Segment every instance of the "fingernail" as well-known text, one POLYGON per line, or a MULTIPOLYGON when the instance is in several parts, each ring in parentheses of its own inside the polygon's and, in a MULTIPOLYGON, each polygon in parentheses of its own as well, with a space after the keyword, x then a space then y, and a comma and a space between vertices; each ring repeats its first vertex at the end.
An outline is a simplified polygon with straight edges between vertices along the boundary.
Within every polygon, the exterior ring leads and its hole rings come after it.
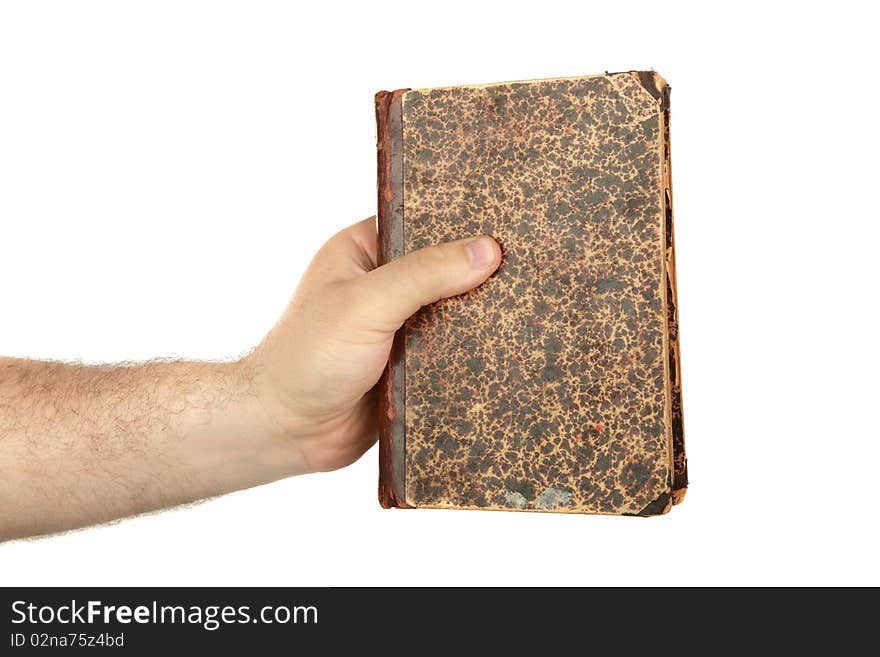
POLYGON ((494 245, 489 237, 481 236, 470 241, 465 246, 470 262, 471 268, 481 270, 486 268, 494 261, 496 254, 494 245))

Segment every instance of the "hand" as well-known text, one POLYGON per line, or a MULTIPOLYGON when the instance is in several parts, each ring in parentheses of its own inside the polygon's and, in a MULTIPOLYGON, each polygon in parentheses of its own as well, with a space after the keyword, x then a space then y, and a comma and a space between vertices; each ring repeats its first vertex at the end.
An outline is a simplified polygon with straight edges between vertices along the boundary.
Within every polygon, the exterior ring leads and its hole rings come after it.
POLYGON ((257 396, 290 455, 290 474, 338 469, 355 461, 376 441, 376 386, 387 361, 395 331, 420 307, 470 290, 485 281, 500 264, 501 252, 497 242, 485 235, 421 249, 377 268, 378 241, 373 217, 339 232, 321 248, 306 271, 283 317, 245 362, 253 368, 257 396))

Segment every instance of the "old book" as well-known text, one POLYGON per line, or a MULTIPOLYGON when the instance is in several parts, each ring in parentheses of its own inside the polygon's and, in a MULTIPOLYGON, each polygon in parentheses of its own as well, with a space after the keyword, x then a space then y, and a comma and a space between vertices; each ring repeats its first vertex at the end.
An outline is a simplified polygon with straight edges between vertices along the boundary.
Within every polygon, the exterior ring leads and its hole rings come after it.
POLYGON ((669 126, 669 86, 656 71, 635 71, 591 76, 428 89, 407 89, 377 94, 380 259, 384 262, 428 245, 483 233, 493 235, 502 247, 502 264, 496 273, 475 291, 423 308, 398 332, 381 386, 379 498, 384 507, 426 507, 642 515, 660 515, 683 499, 687 484, 682 417, 673 238, 669 126))

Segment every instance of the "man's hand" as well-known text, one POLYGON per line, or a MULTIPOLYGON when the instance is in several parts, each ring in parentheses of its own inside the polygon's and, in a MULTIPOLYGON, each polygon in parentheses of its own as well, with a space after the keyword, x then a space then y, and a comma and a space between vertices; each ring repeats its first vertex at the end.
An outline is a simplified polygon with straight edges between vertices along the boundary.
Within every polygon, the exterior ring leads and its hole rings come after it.
POLYGON ((235 363, 157 362, 134 366, 82 366, 0 358, 0 540, 64 530, 204 498, 298 474, 340 468, 356 460, 375 441, 376 402, 373 391, 388 358, 394 333, 420 306, 473 289, 500 265, 500 248, 490 237, 482 236, 422 249, 377 269, 377 240, 374 219, 365 220, 335 235, 315 256, 283 317, 251 355, 235 363))
POLYGON ((422 306, 465 292, 481 284, 498 267, 501 257, 499 245, 489 237, 481 236, 419 250, 378 268, 375 220, 371 218, 349 227, 330 239, 319 251, 304 276, 284 316, 251 356, 260 399, 299 459, 291 472, 324 471, 343 467, 353 462, 375 442, 377 413, 374 387, 386 365, 395 331, 422 306))

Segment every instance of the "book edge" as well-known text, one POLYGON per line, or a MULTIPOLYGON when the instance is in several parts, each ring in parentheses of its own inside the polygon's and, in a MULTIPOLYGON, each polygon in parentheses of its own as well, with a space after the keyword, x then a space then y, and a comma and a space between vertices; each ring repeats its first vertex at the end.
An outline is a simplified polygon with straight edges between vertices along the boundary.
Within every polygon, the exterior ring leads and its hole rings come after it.
POLYGON ((672 475, 671 490, 673 504, 677 505, 684 500, 688 484, 683 418, 678 307, 676 279, 672 182, 670 85, 657 72, 637 72, 640 83, 659 101, 663 123, 663 163, 664 167, 663 186, 663 201, 665 233, 665 258, 664 265, 667 306, 666 312, 667 330, 670 407, 670 435, 672 475))
POLYGON ((485 83, 446 85, 432 87, 410 88, 404 90, 418 93, 422 93, 460 89, 479 89, 518 84, 529 84, 546 82, 580 80, 621 75, 635 75, 657 76, 660 80, 664 80, 655 70, 630 70, 628 71, 606 72, 597 74, 566 76, 511 80, 485 83))
POLYGON ((662 285, 664 292, 664 316, 666 320, 666 334, 664 338, 664 366, 667 383, 667 403, 665 411, 667 428, 669 456, 668 484, 660 495, 635 515, 646 517, 667 514, 673 505, 679 504, 684 500, 687 488, 687 468, 684 444, 683 417, 681 399, 681 374, 678 332, 678 305, 675 273, 671 162, 670 111, 670 86, 660 74, 653 70, 629 72, 659 104, 661 127, 661 161, 662 165, 661 180, 661 220, 664 226, 663 237, 662 285))

